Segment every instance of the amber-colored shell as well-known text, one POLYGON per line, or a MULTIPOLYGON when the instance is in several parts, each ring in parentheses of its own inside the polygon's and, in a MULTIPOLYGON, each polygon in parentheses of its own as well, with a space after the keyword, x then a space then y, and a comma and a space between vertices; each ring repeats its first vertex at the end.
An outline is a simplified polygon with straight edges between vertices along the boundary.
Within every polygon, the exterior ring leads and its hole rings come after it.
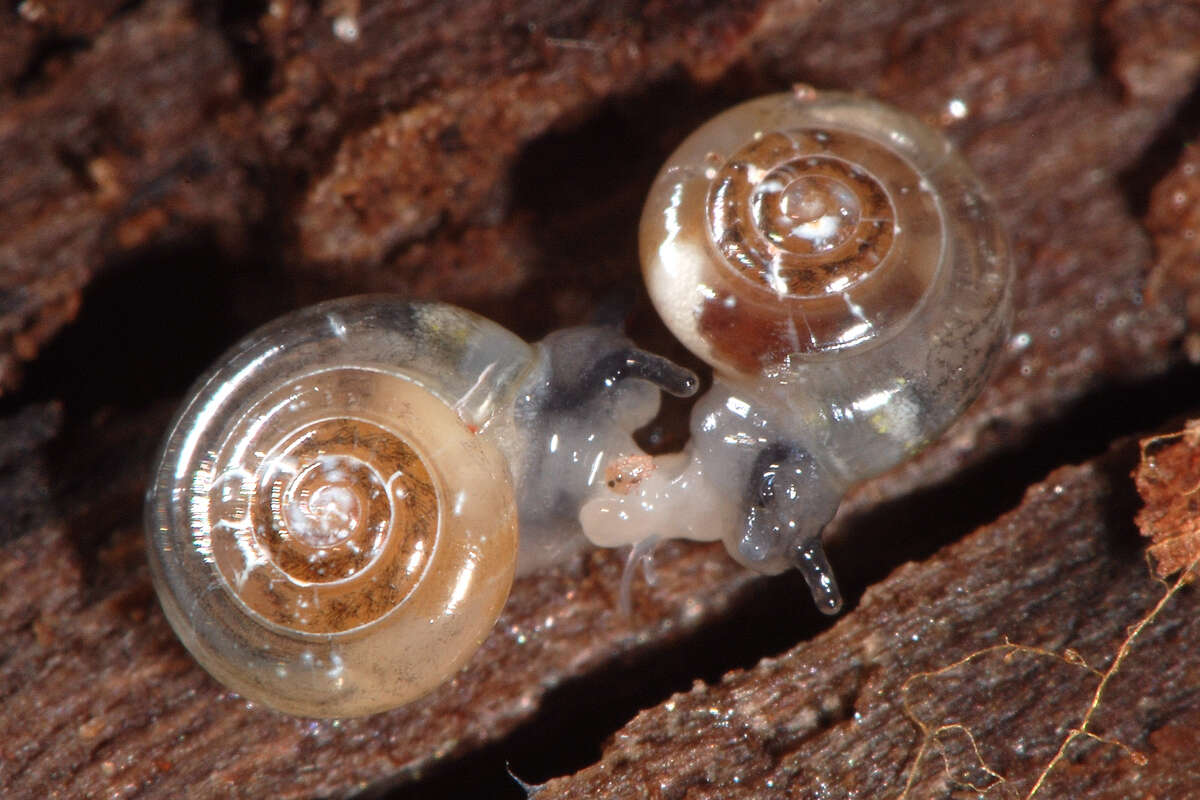
MULTIPOLYGON (((429 562, 442 521, 444 504, 424 459, 390 425, 361 418, 323 418, 298 423, 290 430, 260 430, 257 435, 277 436, 253 475, 239 467, 220 474, 209 493, 208 523, 211 527, 213 561, 224 583, 250 611, 277 626, 313 634, 341 633, 375 621, 403 602, 415 589, 429 562)), ((412 395, 418 389, 405 382, 355 370, 333 370, 321 374, 319 383, 325 392, 370 391, 412 395)), ((287 402, 307 402, 300 392, 288 392, 287 402)), ((310 381, 306 388, 315 395, 318 381, 310 381)))
MULTIPOLYGON (((641 250, 647 284, 659 313, 685 344, 717 367, 751 375, 792 358, 808 358, 882 342, 904 327, 958 259, 982 259, 956 215, 977 193, 973 176, 944 138, 915 119, 873 101, 832 93, 771 95, 744 103, 720 114, 696 130, 667 161, 650 192, 642 219, 641 250)), ((1003 250, 1002 236, 985 232, 984 238, 1003 250)))
POLYGON ((497 392, 523 370, 530 353, 525 343, 485 320, 448 307, 366 296, 315 306, 279 320, 241 343, 200 383, 169 434, 148 504, 149 557, 164 610, 185 645, 216 678, 250 699, 302 716, 352 716, 392 708, 431 690, 463 664, 491 628, 507 597, 515 569, 517 522, 514 494, 506 461, 489 437, 478 432, 497 392))

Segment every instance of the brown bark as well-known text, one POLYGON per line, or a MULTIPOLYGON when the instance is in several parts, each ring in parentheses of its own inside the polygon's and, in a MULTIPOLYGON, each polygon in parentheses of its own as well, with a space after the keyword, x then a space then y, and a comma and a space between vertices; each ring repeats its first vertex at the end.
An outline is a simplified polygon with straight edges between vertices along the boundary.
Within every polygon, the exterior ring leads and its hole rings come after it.
MULTIPOLYGON (((251 8, 165 0, 131 4, 29 0, 0 13, 0 378, 0 495, 8 512, 0 525, 0 793, 7 797, 346 796, 369 786, 398 796, 521 794, 502 765, 528 780, 556 779, 537 796, 897 797, 913 774, 912 798, 956 796, 967 780, 995 797, 1024 796, 1068 728, 1078 724, 1098 681, 1067 650, 1104 672, 1126 633, 1163 591, 1149 578, 1131 520, 1137 508, 1128 477, 1137 447, 1107 444, 1197 407, 1197 373, 1184 362, 1200 332, 1196 156, 1180 149, 1195 134, 1200 6, 1181 0, 713 2, 277 2, 251 8), (656 586, 637 585, 632 616, 615 609, 623 556, 604 551, 519 582, 494 634, 459 677, 413 706, 366 719, 313 723, 251 707, 210 680, 175 640, 156 606, 141 549, 140 495, 157 440, 187 381, 250 325, 313 298, 383 288, 470 305, 531 338, 581 319, 614 290, 638 285, 634 237, 642 194, 661 160, 692 126, 728 103, 799 81, 872 93, 945 127, 993 189, 1017 253, 1017 320, 1001 367, 965 420, 915 461, 857 490, 833 524, 833 554, 853 606, 832 628, 815 615, 795 578, 759 579, 734 566, 717 546, 664 546, 656 586), (1048 652, 991 650, 957 669, 920 678, 1007 638, 1048 652), (982 772, 967 732, 1003 781, 982 772), (925 750, 917 719, 935 733, 925 750)), ((1188 797, 1200 792, 1191 588, 1182 590, 1142 634, 1103 698, 1093 731, 1146 755, 1141 765, 1117 746, 1076 740, 1038 797, 1188 797)), ((649 311, 639 305, 632 331, 645 346, 681 355, 649 311)), ((671 406, 662 433, 677 442, 679 407, 671 406)))
POLYGON ((1200 667, 1193 644, 1200 631, 1194 591, 1177 593, 1140 635, 1130 641, 1130 628, 1153 611, 1167 589, 1153 579, 1137 549, 1130 521, 1138 502, 1128 477, 1138 451, 1128 442, 1110 454, 1078 467, 1064 467, 1030 488, 1019 508, 921 563, 905 565, 866 592, 856 610, 830 630, 752 669, 732 672, 715 685, 700 684, 637 716, 612 739, 599 763, 571 777, 550 781, 536 797, 647 796, 678 797, 953 797, 975 786, 974 797, 1028 798, 1072 730, 1082 729, 1101 681, 1126 641, 1132 650, 1100 694, 1087 731, 1107 741, 1079 735, 1066 749, 1066 758, 1048 771, 1035 796, 1061 798, 1192 797, 1200 788, 1195 754, 1200 667))

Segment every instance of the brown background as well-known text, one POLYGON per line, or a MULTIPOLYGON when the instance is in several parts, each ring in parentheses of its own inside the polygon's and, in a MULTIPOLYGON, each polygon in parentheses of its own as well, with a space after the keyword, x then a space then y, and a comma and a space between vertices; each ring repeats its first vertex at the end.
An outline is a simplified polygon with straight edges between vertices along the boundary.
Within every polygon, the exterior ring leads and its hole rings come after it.
MULTIPOLYGON (((1134 525, 1133 434, 1176 425, 1200 402, 1200 271, 1200 154, 1186 146, 1200 127, 1200 4, 1181 0, 844 0, 635 2, 536 0, 236 2, 25 0, 0 9, 0 504, 0 796, 13 797, 523 796, 505 766, 529 785, 554 779, 535 796, 897 798, 912 775, 911 798, 1022 797, 1086 708, 1098 678, 1070 658, 997 649, 936 677, 918 676, 1010 639, 1106 669, 1126 631, 1163 592, 1149 577, 1134 525), (637 585, 631 617, 615 610, 622 554, 599 552, 519 583, 498 628, 465 672, 431 696, 397 712, 337 723, 291 719, 248 705, 207 678, 175 640, 156 606, 141 548, 140 497, 156 440, 191 378, 249 328, 305 301, 381 289, 467 305, 533 339, 638 291, 634 233, 642 196, 663 157, 697 123, 730 103, 799 82, 873 93, 946 129, 992 188, 1014 242, 1018 274, 1015 334, 994 378, 966 418, 918 460, 857 491, 834 523, 832 554, 851 603, 839 621, 819 618, 795 575, 763 580, 735 567, 717 546, 662 547, 657 586, 637 585), (924 746, 916 720, 939 733, 924 746)), ((1037 797, 1200 797, 1200 621, 1195 590, 1184 589, 1138 640, 1093 719, 1094 731, 1144 755, 1144 766, 1113 743, 1076 740, 1037 797)), ((686 360, 639 297, 630 330, 641 344, 686 360)), ((671 404, 657 432, 664 448, 679 443, 681 407, 671 404)))

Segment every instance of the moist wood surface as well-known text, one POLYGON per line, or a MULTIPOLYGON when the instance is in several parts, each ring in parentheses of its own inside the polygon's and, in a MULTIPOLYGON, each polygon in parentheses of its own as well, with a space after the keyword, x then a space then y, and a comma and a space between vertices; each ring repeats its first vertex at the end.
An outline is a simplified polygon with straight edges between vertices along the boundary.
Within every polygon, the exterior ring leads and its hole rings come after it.
MULTIPOLYGON (((1200 5, 1182 0, 707 2, 494 1, 201 3, 25 0, 0 11, 0 498, 0 793, 6 797, 523 796, 504 765, 546 797, 900 797, 955 798, 971 783, 986 797, 1022 797, 1087 706, 1098 679, 1072 653, 1103 673, 1130 627, 1160 598, 1131 520, 1139 507, 1129 477, 1138 449, 1122 437, 1175 423, 1199 407, 1200 261, 1200 161, 1185 145, 1199 128, 1200 5), (248 328, 304 301, 383 289, 467 305, 532 338, 617 304, 639 285, 635 234, 642 196, 662 159, 699 121, 733 102, 798 82, 873 93, 947 130, 994 192, 1017 254, 1016 319, 1003 361, 978 403, 949 434, 911 463, 855 491, 831 527, 832 557, 851 600, 839 621, 821 620, 796 577, 758 578, 734 566, 717 546, 670 544, 658 553, 656 585, 635 584, 632 615, 616 610, 623 554, 597 551, 519 582, 496 630, 460 676, 413 706, 365 719, 313 723, 250 706, 211 681, 178 644, 157 607, 141 549, 141 494, 158 439, 187 383, 248 328), (1047 652, 989 650, 954 671, 936 671, 1006 640, 1047 652)), ((1037 797, 1185 798, 1200 794, 1194 589, 1177 593, 1136 642, 1096 713, 1094 733, 1125 745, 1076 740, 1037 797)), ((630 331, 642 345, 687 360, 641 300, 634 302, 630 331)), ((678 444, 684 407, 672 402, 652 441, 678 444)))

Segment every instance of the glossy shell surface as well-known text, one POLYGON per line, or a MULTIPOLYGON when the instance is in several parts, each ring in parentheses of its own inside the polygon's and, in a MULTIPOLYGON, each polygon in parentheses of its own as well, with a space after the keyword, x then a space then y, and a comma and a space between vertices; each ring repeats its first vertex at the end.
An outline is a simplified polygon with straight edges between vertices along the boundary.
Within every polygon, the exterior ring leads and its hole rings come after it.
POLYGON ((653 302, 668 326, 691 350, 711 364, 736 397, 764 412, 830 466, 836 479, 848 485, 896 464, 947 426, 977 394, 1002 341, 1010 312, 1010 268, 1007 238, 979 180, 948 140, 915 118, 876 101, 848 94, 803 91, 759 97, 720 113, 689 136, 665 163, 650 191, 641 222, 640 244, 645 277, 653 302))
POLYGON ((923 306, 938 296, 938 287, 970 280, 982 287, 970 304, 994 303, 1005 295, 1007 246, 976 178, 945 137, 908 115, 872 100, 839 93, 786 93, 757 98, 723 112, 696 130, 668 159, 649 193, 641 225, 641 253, 647 284, 661 316, 686 345, 721 370, 754 373, 764 367, 880 343, 904 329, 923 306))
POLYGON ((662 536, 723 540, 732 557, 765 574, 796 567, 804 574, 819 608, 832 613, 841 608, 841 597, 821 544, 822 532, 849 488, 906 460, 949 426, 977 396, 1004 341, 1010 314, 1011 269, 1007 239, 980 182, 945 136, 897 109, 860 96, 800 90, 757 98, 720 113, 686 138, 663 165, 648 194, 640 225, 640 255, 650 296, 664 322, 685 345, 714 368, 713 384, 693 408, 690 443, 682 457, 656 460, 657 468, 631 489, 596 498, 583 508, 584 529, 593 541, 636 543, 662 536))
POLYGON ((282 318, 246 338, 200 381, 167 438, 148 504, 147 521, 151 567, 165 612, 182 641, 212 675, 248 698, 300 716, 354 716, 394 707, 430 690, 461 666, 490 630, 506 599, 515 566, 517 519, 509 466, 486 431, 496 409, 503 406, 531 356, 527 344, 486 320, 446 306, 408 303, 395 298, 361 297, 321 304, 282 318))

